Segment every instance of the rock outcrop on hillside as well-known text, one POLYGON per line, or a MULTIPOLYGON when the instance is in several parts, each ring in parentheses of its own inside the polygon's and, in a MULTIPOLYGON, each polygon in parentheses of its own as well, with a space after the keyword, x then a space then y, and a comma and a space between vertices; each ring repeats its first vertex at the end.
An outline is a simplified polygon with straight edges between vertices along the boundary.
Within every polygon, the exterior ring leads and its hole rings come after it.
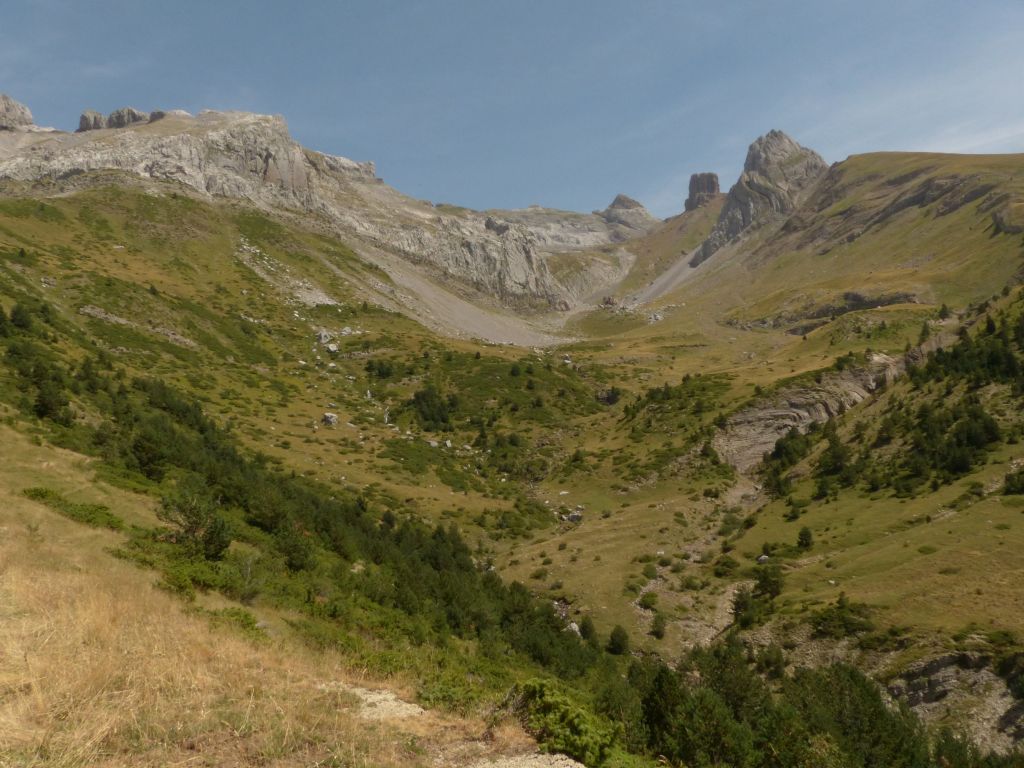
POLYGON ((720 194, 719 178, 716 173, 705 172, 692 174, 689 183, 688 196, 684 203, 684 210, 688 212, 696 209, 708 203, 720 194))
POLYGON ((694 254, 689 263, 695 267, 707 259, 726 244, 749 231, 793 211, 808 192, 827 171, 827 165, 817 153, 801 146, 783 132, 774 130, 756 140, 749 148, 742 173, 736 184, 731 188, 717 223, 711 234, 694 254))
POLYGON ((79 119, 79 124, 77 132, 84 132, 106 128, 106 118, 100 112, 89 109, 82 112, 79 119))
POLYGON ((150 122, 151 118, 150 113, 140 111, 132 107, 124 107, 112 112, 106 117, 94 110, 86 110, 80 115, 78 133, 107 128, 115 129, 124 128, 134 124, 150 122))
MULTIPOLYGON (((452 206, 438 206, 403 195, 379 181, 374 165, 305 149, 292 139, 283 117, 244 113, 206 111, 194 117, 181 111, 144 112, 126 107, 105 118, 97 112, 84 112, 76 133, 51 132, 0 142, 0 178, 29 182, 47 180, 64 185, 88 185, 91 171, 120 171, 145 179, 180 183, 203 195, 242 199, 261 208, 308 212, 328 222, 337 233, 358 249, 361 242, 434 269, 509 306, 565 307, 568 293, 549 272, 544 253, 599 247, 650 231, 659 222, 637 202, 621 195, 605 212, 581 214, 534 207, 520 211, 478 212, 452 206), (98 137, 91 133, 97 128, 114 129, 98 137)), ((13 122, 22 113, 10 107, 13 122)))
POLYGON ((33 119, 31 111, 24 105, 16 101, 5 94, 0 94, 0 130, 11 130, 32 125, 33 119))
POLYGON ((919 365, 926 355, 956 340, 952 335, 939 333, 903 355, 896 357, 874 352, 864 364, 841 370, 825 372, 813 380, 784 387, 730 416, 724 429, 715 436, 712 444, 724 460, 741 472, 750 472, 760 464, 765 454, 773 449, 777 440, 794 428, 804 433, 812 423, 822 424, 871 397, 881 388, 889 385, 906 372, 908 365, 919 365))
POLYGON ((140 111, 131 107, 123 107, 113 112, 107 117, 106 124, 107 128, 123 128, 136 123, 141 123, 148 122, 150 117, 149 113, 140 111))
POLYGON ((891 382, 904 371, 904 361, 876 353, 866 366, 825 374, 819 381, 789 386, 738 412, 729 418, 726 427, 717 434, 713 442, 715 448, 725 461, 742 472, 750 472, 761 462, 765 454, 773 449, 776 442, 794 428, 804 432, 811 423, 823 423, 870 397, 879 387, 891 382))
POLYGON ((619 240, 645 233, 658 223, 658 219, 648 212, 646 208, 639 202, 623 194, 619 194, 607 208, 595 214, 614 227, 614 234, 619 240))

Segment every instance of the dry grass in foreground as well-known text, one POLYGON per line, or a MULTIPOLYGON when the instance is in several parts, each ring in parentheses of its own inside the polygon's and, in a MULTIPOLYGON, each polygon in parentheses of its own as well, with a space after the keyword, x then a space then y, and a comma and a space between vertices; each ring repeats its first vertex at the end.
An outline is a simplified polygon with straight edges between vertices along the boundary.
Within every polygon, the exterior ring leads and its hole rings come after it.
POLYGON ((178 600, 149 585, 148 575, 103 553, 101 545, 112 543, 112 534, 86 529, 24 503, 0 513, 0 715, 0 765, 5 766, 298 766, 407 766, 433 763, 433 756, 457 747, 480 756, 499 746, 473 742, 483 726, 427 713, 407 723, 369 721, 359 716, 359 699, 351 693, 339 659, 268 641, 254 643, 232 630, 214 627, 204 618, 186 613, 178 600))

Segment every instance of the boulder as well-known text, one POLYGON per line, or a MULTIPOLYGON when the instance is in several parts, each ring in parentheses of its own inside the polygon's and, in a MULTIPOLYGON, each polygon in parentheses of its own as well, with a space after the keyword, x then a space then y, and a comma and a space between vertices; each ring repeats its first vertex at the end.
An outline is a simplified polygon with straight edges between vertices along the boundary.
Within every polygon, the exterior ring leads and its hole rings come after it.
POLYGON ((31 112, 26 106, 16 101, 5 94, 0 94, 0 130, 11 130, 32 125, 33 119, 31 112))
POLYGON ((80 115, 79 126, 76 132, 84 132, 94 130, 102 129, 106 127, 106 120, 102 114, 94 110, 86 110, 80 115))
POLYGON ((707 172, 692 174, 690 178, 688 196, 684 204, 684 211, 692 211, 704 205, 721 193, 717 173, 707 172))
POLYGON ((336 426, 339 422, 339 418, 337 414, 330 412, 325 412, 321 418, 321 422, 326 426, 336 426))

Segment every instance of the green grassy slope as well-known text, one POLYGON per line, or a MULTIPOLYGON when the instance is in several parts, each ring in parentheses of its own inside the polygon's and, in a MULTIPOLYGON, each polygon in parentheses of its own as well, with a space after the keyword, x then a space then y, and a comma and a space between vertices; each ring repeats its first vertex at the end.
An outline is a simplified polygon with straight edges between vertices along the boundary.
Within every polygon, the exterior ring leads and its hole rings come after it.
MULTIPOLYGON (((657 305, 659 317, 604 309, 574 321, 580 340, 559 350, 531 351, 441 338, 407 318, 374 305, 372 285, 387 276, 309 223, 184 196, 169 185, 155 192, 108 184, 58 197, 0 197, 0 307, 28 310, 30 329, 9 321, 0 391, 10 429, 97 457, 92 490, 79 495, 65 483, 0 475, 9 496, 37 486, 36 501, 118 499, 115 513, 133 542, 127 556, 160 570, 171 589, 236 600, 247 555, 263 557, 261 604, 305 639, 334 644, 383 675, 395 670, 423 680, 422 700, 467 707, 478 702, 465 677, 479 676, 492 694, 533 671, 595 662, 489 635, 486 620, 407 609, 391 578, 392 556, 354 545, 322 521, 281 527, 237 486, 223 491, 235 535, 224 572, 188 566, 152 530, 155 505, 187 472, 205 472, 155 445, 148 465, 135 438, 160 397, 134 379, 157 378, 199 405, 208 430, 301 497, 304 488, 370 509, 371 526, 454 524, 467 545, 465 569, 494 567, 578 623, 592 618, 603 641, 616 624, 628 628, 633 647, 678 660, 692 644, 727 635, 763 551, 784 565, 782 592, 750 609, 751 625, 784 638, 809 629, 841 593, 870 613, 875 644, 896 643, 903 663, 975 636, 1013 659, 1024 633, 1020 612, 1019 503, 999 483, 1021 465, 1019 386, 1009 379, 979 383, 953 376, 901 382, 837 419, 837 437, 856 458, 889 422, 963 398, 978 397, 1001 431, 963 471, 913 482, 899 459, 915 439, 907 427, 868 456, 855 479, 822 483, 818 466, 825 438, 784 470, 791 487, 771 500, 760 474, 740 475, 715 454, 711 441, 732 414, 758 405, 762 392, 792 389, 831 373, 836 359, 870 349, 898 355, 921 339, 922 324, 990 336, 985 313, 1015 328, 1024 242, 1015 230, 1024 183, 1024 158, 885 154, 855 157, 836 167, 787 224, 757 233, 742 249, 725 249, 657 305), (140 512, 125 513, 123 492, 135 494, 140 512), (808 552, 796 546, 804 525, 814 540, 808 552), (362 597, 349 605, 342 592, 354 583, 362 597), (420 653, 413 648, 429 639, 441 650, 420 653), (324 618, 316 606, 335 606, 340 614, 324 618)), ((624 246, 638 258, 620 293, 640 288, 712 226, 713 205, 667 222, 659 231, 624 246)))

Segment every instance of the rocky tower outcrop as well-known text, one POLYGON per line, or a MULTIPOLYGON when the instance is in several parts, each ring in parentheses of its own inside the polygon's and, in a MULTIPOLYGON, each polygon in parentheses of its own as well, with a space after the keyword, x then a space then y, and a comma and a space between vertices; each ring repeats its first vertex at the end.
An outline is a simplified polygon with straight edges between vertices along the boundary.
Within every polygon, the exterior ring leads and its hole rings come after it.
POLYGON ((707 259, 726 244, 747 232, 791 212, 827 170, 827 165, 817 153, 800 145, 781 131, 774 130, 756 140, 749 148, 742 174, 730 191, 715 228, 691 259, 690 265, 695 267, 707 259))
POLYGON ((149 113, 140 111, 132 107, 124 107, 113 112, 107 117, 106 124, 107 128, 123 128, 135 123, 141 123, 148 122, 150 117, 149 113))
POLYGON ((719 178, 715 172, 693 173, 690 178, 688 196, 684 204, 684 211, 692 211, 711 201, 720 194, 719 178))
POLYGON ((33 125, 33 117, 30 110, 24 105, 16 101, 5 94, 0 94, 0 130, 12 130, 33 125))
POLYGON ((77 132, 86 132, 92 130, 98 130, 106 127, 106 118, 99 112, 90 109, 82 112, 79 119, 79 124, 77 132))

